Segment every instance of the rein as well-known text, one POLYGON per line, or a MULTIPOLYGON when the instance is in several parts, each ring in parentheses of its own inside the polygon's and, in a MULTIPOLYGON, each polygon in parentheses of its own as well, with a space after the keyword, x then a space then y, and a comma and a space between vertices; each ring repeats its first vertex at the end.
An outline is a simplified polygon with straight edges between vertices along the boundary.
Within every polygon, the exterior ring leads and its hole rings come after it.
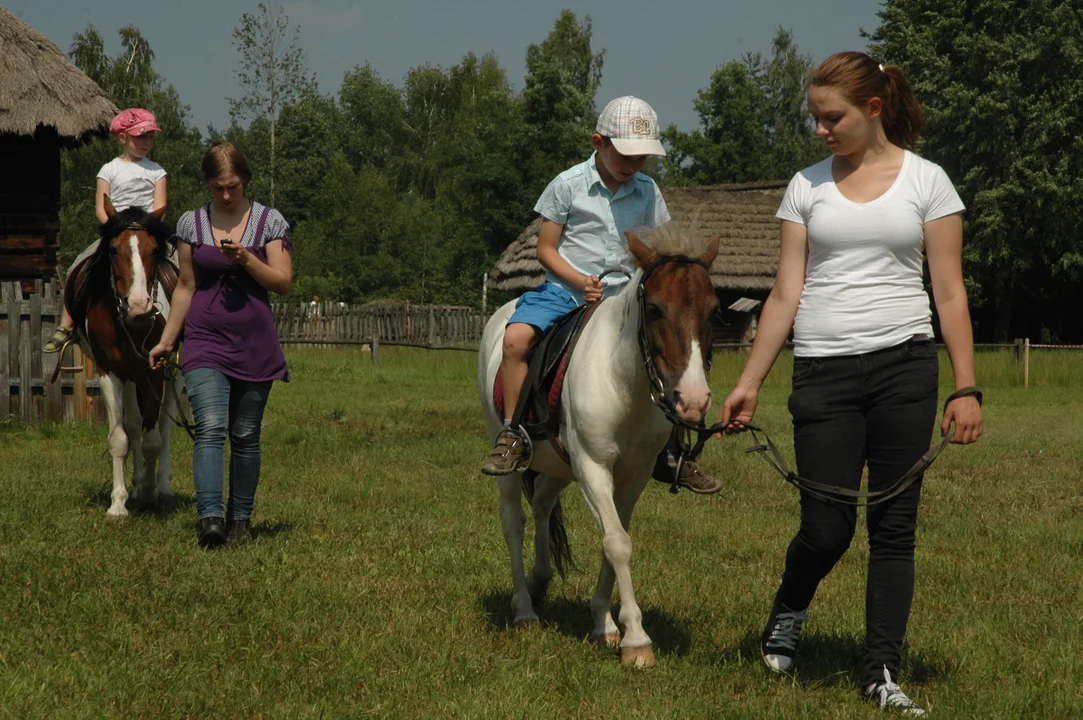
MULTIPOLYGON (((789 483, 812 496, 825 501, 856 506, 873 506, 898 496, 916 481, 954 437, 954 426, 894 483, 884 490, 874 491, 861 491, 825 484, 803 478, 790 469, 781 452, 765 431, 756 425, 739 421, 719 422, 709 427, 690 424, 678 417, 675 410, 665 398, 664 385, 655 365, 646 332, 646 304, 644 286, 649 277, 660 265, 675 263, 699 265, 709 272, 707 266, 697 258, 675 257, 662 257, 644 271, 637 288, 640 315, 638 334, 641 356, 650 384, 650 396, 655 405, 678 430, 677 441, 681 449, 674 472, 669 493, 679 493, 680 474, 687 457, 698 455, 709 438, 726 430, 735 424, 749 431, 756 443, 745 453, 757 453, 789 483)), ((983 395, 977 387, 966 387, 956 391, 945 400, 944 409, 953 401, 962 397, 974 396, 982 405, 983 395)), ((709 372, 711 365, 711 356, 709 351, 706 367, 709 372)))

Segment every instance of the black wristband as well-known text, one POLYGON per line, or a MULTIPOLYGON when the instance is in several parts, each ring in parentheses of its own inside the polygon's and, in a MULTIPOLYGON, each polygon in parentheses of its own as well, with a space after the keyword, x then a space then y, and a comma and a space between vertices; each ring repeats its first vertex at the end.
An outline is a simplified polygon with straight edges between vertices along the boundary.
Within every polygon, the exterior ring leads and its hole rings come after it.
POLYGON ((983 392, 976 387, 972 386, 967 386, 956 391, 945 400, 944 407, 945 411, 948 405, 954 400, 964 397, 974 397, 981 408, 983 401, 983 392))

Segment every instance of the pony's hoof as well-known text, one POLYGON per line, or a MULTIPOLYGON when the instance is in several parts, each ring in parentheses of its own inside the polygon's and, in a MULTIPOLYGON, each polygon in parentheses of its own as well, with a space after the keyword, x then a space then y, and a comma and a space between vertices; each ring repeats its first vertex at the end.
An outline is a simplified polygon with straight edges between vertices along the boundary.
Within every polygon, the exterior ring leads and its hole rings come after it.
POLYGON ((648 646, 632 647, 625 647, 621 648, 621 665, 625 667, 633 667, 639 669, 644 669, 652 667, 657 663, 655 657, 652 647, 648 646))
POLYGON ((599 649, 606 650, 610 650, 619 647, 621 638, 619 632, 612 632, 614 633, 594 634, 592 637, 595 644, 599 649))
POLYGON ((528 615, 530 616, 518 617, 513 620, 513 629, 520 631, 528 630, 538 625, 540 622, 539 618, 535 615, 528 615))
POLYGON ((176 506, 175 496, 172 494, 158 494, 158 507, 163 510, 173 510, 176 506))
POLYGON ((121 506, 120 508, 111 508, 107 510, 106 517, 111 520, 120 520, 129 517, 129 512, 125 507, 121 506))

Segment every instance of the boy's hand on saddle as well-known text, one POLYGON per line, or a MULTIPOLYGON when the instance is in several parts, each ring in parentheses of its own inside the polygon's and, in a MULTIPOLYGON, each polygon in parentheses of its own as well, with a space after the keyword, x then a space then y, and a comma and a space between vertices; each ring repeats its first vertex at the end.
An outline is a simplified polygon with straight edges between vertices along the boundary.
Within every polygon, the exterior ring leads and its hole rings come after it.
POLYGON ((596 275, 585 276, 583 288, 584 298, 586 302, 591 303, 597 302, 601 300, 604 294, 604 287, 600 278, 596 275))

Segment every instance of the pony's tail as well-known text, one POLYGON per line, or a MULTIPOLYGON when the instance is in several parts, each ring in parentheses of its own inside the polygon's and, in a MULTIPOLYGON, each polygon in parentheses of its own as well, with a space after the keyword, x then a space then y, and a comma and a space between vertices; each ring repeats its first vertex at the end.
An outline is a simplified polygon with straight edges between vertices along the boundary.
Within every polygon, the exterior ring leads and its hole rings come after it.
MULTIPOLYGON (((550 513, 549 526, 549 547, 552 561, 560 577, 565 580, 568 568, 578 568, 572 555, 570 543, 564 523, 561 501, 558 497, 550 513)), ((532 503, 535 490, 535 481, 539 473, 529 470, 523 473, 523 492, 528 503, 532 503)))

